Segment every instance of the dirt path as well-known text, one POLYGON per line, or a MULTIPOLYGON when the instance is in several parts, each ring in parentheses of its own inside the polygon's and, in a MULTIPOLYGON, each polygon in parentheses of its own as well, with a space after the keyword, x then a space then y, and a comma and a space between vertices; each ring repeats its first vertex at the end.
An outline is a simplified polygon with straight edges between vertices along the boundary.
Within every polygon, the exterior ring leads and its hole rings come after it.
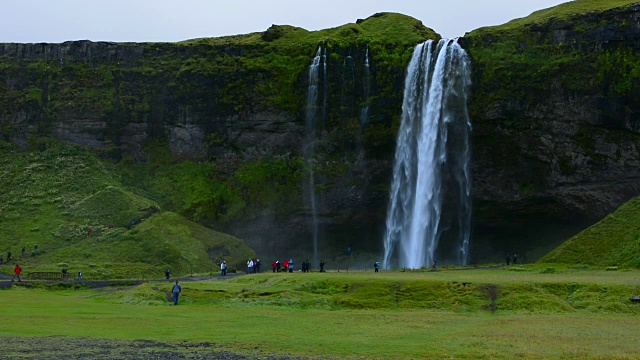
POLYGON ((211 359, 234 360, 256 359, 271 360, 306 360, 310 358, 273 354, 255 353, 245 354, 235 353, 224 349, 218 344, 206 342, 198 343, 181 342, 169 343, 147 340, 132 340, 102 339, 77 337, 48 336, 50 337, 0 337, 1 358, 7 360, 30 359, 90 359, 103 360, 122 359, 126 360, 151 359, 167 360, 188 359, 211 359))
MULTIPOLYGON (((243 275, 245 274, 228 274, 224 277, 218 275, 210 276, 184 277, 168 279, 170 280, 162 279, 134 280, 119 279, 121 280, 21 280, 27 287, 31 284, 36 283, 47 283, 51 284, 60 283, 70 283, 87 286, 95 289, 117 286, 134 286, 150 282, 174 282, 178 280, 181 282, 202 281, 207 280, 224 280, 243 275)), ((0 273, 0 289, 10 288, 13 284, 12 280, 12 276, 0 273)))

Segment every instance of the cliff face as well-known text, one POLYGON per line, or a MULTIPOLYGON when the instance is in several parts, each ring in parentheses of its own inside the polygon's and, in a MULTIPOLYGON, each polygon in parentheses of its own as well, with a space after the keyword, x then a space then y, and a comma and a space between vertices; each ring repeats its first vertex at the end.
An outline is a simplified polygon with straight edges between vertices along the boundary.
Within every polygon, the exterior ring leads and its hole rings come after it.
MULTIPOLYGON (((314 169, 321 257, 338 257, 348 244, 357 251, 378 252, 381 246, 405 71, 415 43, 439 36, 414 19, 395 14, 379 14, 358 23, 318 32, 275 25, 265 32, 221 39, 203 39, 174 44, 119 44, 82 41, 59 44, 0 44, 0 137, 30 148, 47 146, 50 137, 92 147, 120 163, 132 187, 139 187, 163 205, 211 227, 229 232, 246 240, 258 253, 277 256, 311 253, 311 202, 307 186, 309 169, 314 169), (321 45, 321 70, 313 141, 309 140, 308 108, 309 66, 321 45), (313 159, 304 157, 309 143, 313 143, 313 159)), ((639 101, 640 57, 636 55, 640 42, 640 6, 516 21, 501 27, 480 29, 460 39, 473 61, 474 91, 470 106, 473 127, 473 192, 474 200, 472 260, 483 260, 506 251, 526 252, 562 240, 640 192, 640 136, 639 101)))
POLYGON ((513 248, 523 231, 542 235, 533 237, 553 243, 557 238, 566 236, 562 229, 577 228, 607 214, 640 191, 640 72, 640 57, 636 54, 640 46, 640 4, 605 11, 562 16, 562 10, 573 4, 568 4, 547 17, 541 12, 499 27, 480 29, 464 36, 464 44, 474 61, 474 96, 470 107, 474 124, 474 191, 476 202, 476 236, 491 238, 494 232, 504 232, 514 239, 503 243, 503 249, 513 248))
POLYGON ((0 133, 3 139, 34 149, 46 147, 52 138, 94 148, 105 156, 118 162, 125 169, 124 180, 156 199, 165 209, 172 209, 206 225, 230 232, 244 239, 259 252, 283 256, 294 247, 299 254, 310 252, 311 199, 307 190, 309 168, 315 172, 315 192, 323 249, 343 247, 348 243, 362 243, 361 249, 379 248, 395 134, 399 120, 405 67, 416 43, 438 36, 416 20, 399 14, 378 14, 354 24, 316 32, 276 24, 265 32, 225 38, 193 40, 175 44, 156 43, 122 44, 82 41, 53 44, 0 44, 0 133), (317 116, 310 125, 308 112, 309 67, 320 46, 322 54, 318 96, 312 105, 317 116), (308 159, 303 149, 313 143, 313 159, 308 159), (317 134, 310 140, 310 132, 317 134))

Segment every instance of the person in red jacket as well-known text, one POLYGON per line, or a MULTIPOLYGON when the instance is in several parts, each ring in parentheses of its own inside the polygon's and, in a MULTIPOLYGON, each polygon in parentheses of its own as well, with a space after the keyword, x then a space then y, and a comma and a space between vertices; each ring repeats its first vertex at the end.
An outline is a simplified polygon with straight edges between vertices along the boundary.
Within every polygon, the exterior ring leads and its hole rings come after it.
POLYGON ((276 271, 277 266, 277 262, 278 261, 274 260, 271 265, 272 265, 272 272, 275 273, 276 271))
POLYGON ((19 282, 21 282, 21 276, 20 278, 21 271, 21 267, 16 262, 16 265, 14 269, 14 278, 13 276, 12 281, 15 281, 16 276, 17 277, 19 282))

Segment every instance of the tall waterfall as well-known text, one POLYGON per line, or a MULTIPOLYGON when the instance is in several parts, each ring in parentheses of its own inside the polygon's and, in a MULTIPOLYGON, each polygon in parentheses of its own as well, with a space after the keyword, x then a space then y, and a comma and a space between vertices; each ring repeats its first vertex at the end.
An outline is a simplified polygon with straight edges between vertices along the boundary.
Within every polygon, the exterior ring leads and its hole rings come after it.
POLYGON ((469 138, 471 126, 467 108, 467 98, 470 85, 470 62, 465 52, 455 40, 443 39, 436 44, 430 40, 416 47, 408 67, 405 85, 401 124, 398 135, 393 173, 393 179, 386 223, 384 267, 389 268, 395 265, 405 268, 417 268, 430 265, 435 259, 464 264, 468 261, 471 210, 469 157, 469 138))
MULTIPOLYGON (((323 73, 326 73, 326 49, 323 63, 320 62, 323 58, 321 45, 319 46, 315 56, 309 68, 309 83, 306 108, 306 120, 305 143, 303 144, 305 163, 308 173, 307 194, 311 212, 312 220, 311 228, 313 245, 313 256, 314 264, 317 263, 318 245, 318 226, 314 172, 314 158, 316 134, 319 113, 318 106, 319 91, 321 83, 320 75, 321 73, 321 65, 323 65, 323 73)), ((323 105, 322 116, 325 117, 326 108, 325 104, 326 94, 323 94, 323 105)))

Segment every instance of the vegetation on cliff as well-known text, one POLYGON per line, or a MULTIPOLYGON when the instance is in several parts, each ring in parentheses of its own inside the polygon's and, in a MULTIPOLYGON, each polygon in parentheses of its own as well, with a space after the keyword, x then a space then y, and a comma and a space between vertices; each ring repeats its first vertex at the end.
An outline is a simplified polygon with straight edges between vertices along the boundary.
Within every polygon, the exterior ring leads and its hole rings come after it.
POLYGON ((465 35, 464 42, 468 51, 474 60, 476 90, 480 91, 471 107, 474 113, 481 112, 483 105, 478 100, 491 101, 512 99, 521 100, 533 96, 541 96, 548 90, 550 78, 567 91, 585 94, 608 93, 613 89, 622 90, 619 95, 629 95, 638 88, 640 79, 634 71, 627 71, 640 67, 640 59, 627 50, 634 45, 629 42, 622 43, 615 33, 631 25, 626 21, 617 21, 613 19, 619 12, 637 2, 632 0, 600 1, 594 0, 577 0, 535 12, 527 17, 510 21, 503 25, 480 28, 465 35), (621 85, 620 82, 631 82, 633 85, 621 85), (627 75, 621 77, 619 71, 627 75))
MULTIPOLYGON (((554 246, 567 238, 562 229, 573 223, 579 226, 571 235, 610 212, 632 196, 637 195, 638 161, 636 149, 640 146, 639 102, 640 96, 640 58, 638 51, 637 1, 627 0, 607 1, 577 0, 535 12, 529 16, 511 21, 503 25, 481 28, 466 34, 461 42, 473 60, 473 93, 469 108, 474 127, 474 191, 478 203, 496 204, 496 209, 474 209, 475 219, 487 218, 487 229, 502 229, 512 226, 517 230, 503 236, 506 243, 504 252, 534 244, 539 247, 554 246), (511 215, 516 221, 506 220, 511 215)), ((475 231, 476 240, 484 236, 492 241, 493 234, 485 234, 475 231)))
POLYGON ((159 277, 167 267, 176 275, 193 272, 208 272, 217 268, 216 261, 226 260, 230 267, 238 267, 255 254, 241 240, 200 226, 175 213, 162 211, 156 202, 138 195, 122 185, 119 172, 113 164, 98 159, 92 151, 75 146, 52 142, 46 150, 30 152, 20 150, 5 142, 0 142, 0 233, 0 255, 6 261, 2 271, 10 273, 12 262, 7 262, 7 252, 11 251, 13 259, 21 263, 26 273, 36 271, 59 271, 65 267, 73 274, 82 270, 87 278, 159 277))
MULTIPOLYGON (((171 210, 208 225, 253 217, 260 212, 303 212, 301 175, 304 171, 300 142, 282 144, 279 151, 253 144, 246 149, 235 143, 239 130, 232 128, 260 113, 280 117, 304 130, 309 65, 319 46, 327 49, 327 115, 318 125, 327 146, 317 148, 315 161, 310 163, 318 175, 318 191, 331 188, 333 182, 351 169, 355 160, 354 149, 363 149, 369 157, 386 159, 392 151, 401 107, 404 71, 415 44, 438 35, 414 18, 394 13, 380 13, 355 23, 317 32, 284 25, 274 25, 262 33, 216 38, 197 39, 176 43, 115 44, 79 42, 64 44, 31 44, 34 52, 17 50, 9 55, 12 44, 0 48, 0 80, 0 135, 7 141, 25 142, 32 138, 56 137, 96 148, 105 156, 116 160, 119 167, 126 169, 123 181, 158 202, 163 209, 171 210), (172 130, 191 127, 201 129, 203 140, 186 140, 187 150, 171 148, 172 130), (371 67, 371 92, 365 96, 363 68, 368 47, 371 67), (372 116, 367 124, 361 123, 360 107, 370 103, 372 116), (57 55, 44 55, 49 50, 57 55)), ((376 188, 385 188, 384 183, 375 183, 376 188)), ((354 179, 362 184, 370 179, 354 179)))

